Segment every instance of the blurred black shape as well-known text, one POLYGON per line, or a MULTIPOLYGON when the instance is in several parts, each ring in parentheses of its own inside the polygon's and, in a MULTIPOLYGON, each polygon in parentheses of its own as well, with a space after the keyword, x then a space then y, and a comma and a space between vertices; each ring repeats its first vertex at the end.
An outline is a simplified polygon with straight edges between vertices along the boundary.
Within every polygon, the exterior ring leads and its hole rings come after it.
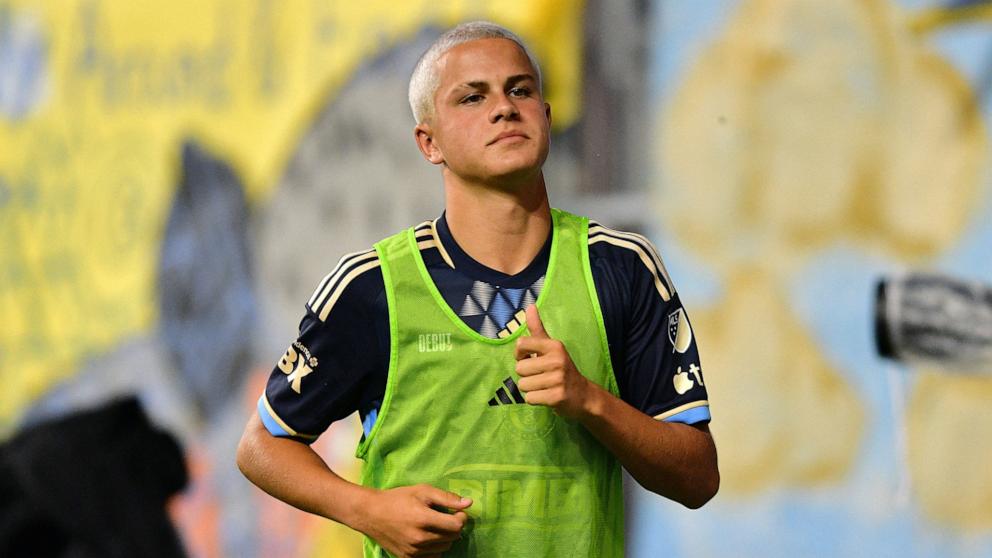
POLYGON ((887 278, 876 281, 874 297, 873 313, 874 319, 874 335, 876 350, 879 356, 889 359, 896 360, 896 351, 894 346, 892 326, 890 325, 887 307, 891 302, 890 289, 887 278))
POLYGON ((188 479, 182 451, 175 438, 150 423, 136 398, 131 397, 114 401, 94 409, 74 413, 24 429, 0 448, 0 557, 129 558, 133 557, 168 558, 185 556, 180 540, 165 510, 165 501, 185 486, 188 479))
POLYGON ((992 286, 981 283, 933 273, 913 272, 902 276, 882 278, 876 285, 874 301, 874 331, 877 352, 884 358, 910 363, 922 363, 968 372, 992 372, 992 286))
POLYGON ((186 141, 182 151, 182 175, 164 235, 158 277, 161 331, 167 348, 202 417, 209 419, 214 412, 220 411, 237 389, 250 365, 252 341, 256 314, 256 301, 252 286, 250 253, 248 245, 248 211, 241 183, 231 168, 191 141, 186 141))

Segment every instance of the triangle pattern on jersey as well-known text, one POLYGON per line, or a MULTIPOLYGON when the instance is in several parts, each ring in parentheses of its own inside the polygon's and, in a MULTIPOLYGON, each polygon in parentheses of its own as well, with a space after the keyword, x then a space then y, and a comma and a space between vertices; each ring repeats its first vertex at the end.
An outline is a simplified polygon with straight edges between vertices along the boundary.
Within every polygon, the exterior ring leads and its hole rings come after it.
POLYGON ((471 294, 481 308, 488 308, 492 302, 496 289, 491 285, 482 281, 475 281, 471 288, 471 294))
POLYGON ((507 298, 511 307, 514 311, 520 308, 521 299, 526 290, 522 288, 513 289, 509 288, 505 288, 501 290, 501 294, 507 298))
POLYGON ((511 305, 511 302, 507 300, 507 296, 505 296, 505 289, 497 292, 493 298, 492 303, 486 313, 500 329, 507 323, 515 311, 515 307, 511 305))
POLYGON ((484 314, 484 310, 474 298, 470 294, 466 296, 461 308, 458 313, 458 315, 463 317, 468 316, 476 316, 484 314))
POLYGON ((500 328, 498 328, 489 315, 486 315, 480 328, 479 331, 480 334, 486 337, 492 338, 496 338, 500 328))
POLYGON ((532 287, 525 290, 520 308, 525 309, 530 306, 535 304, 537 297, 532 287))
POLYGON ((529 289, 536 298, 541 292, 546 276, 542 276, 533 283, 529 288, 529 289))

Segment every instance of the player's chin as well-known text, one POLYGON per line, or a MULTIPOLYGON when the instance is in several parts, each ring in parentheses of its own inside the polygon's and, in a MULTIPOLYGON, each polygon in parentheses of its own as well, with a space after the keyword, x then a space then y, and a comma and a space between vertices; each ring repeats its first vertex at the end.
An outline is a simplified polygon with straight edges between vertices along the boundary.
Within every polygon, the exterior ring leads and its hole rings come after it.
POLYGON ((540 173, 540 166, 534 167, 529 167, 517 168, 500 172, 494 172, 490 174, 490 183, 501 186, 505 188, 512 188, 517 185, 522 185, 531 184, 536 176, 540 173))
POLYGON ((497 159, 489 168, 489 174, 497 180, 507 182, 516 182, 537 176, 540 172, 546 158, 546 154, 521 152, 510 152, 497 159))

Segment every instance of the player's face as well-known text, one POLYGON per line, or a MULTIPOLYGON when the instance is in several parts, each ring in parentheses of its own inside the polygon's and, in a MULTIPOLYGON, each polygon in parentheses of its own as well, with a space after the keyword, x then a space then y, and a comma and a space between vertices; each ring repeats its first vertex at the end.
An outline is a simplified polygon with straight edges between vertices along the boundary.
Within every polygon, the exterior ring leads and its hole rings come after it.
POLYGON ((482 39, 460 44, 448 50, 438 63, 440 83, 434 97, 435 114, 431 121, 417 127, 418 142, 428 160, 437 164, 444 163, 449 171, 469 182, 492 184, 520 182, 537 176, 548 154, 550 133, 550 107, 539 92, 535 72, 526 55, 514 42, 504 39, 482 39))

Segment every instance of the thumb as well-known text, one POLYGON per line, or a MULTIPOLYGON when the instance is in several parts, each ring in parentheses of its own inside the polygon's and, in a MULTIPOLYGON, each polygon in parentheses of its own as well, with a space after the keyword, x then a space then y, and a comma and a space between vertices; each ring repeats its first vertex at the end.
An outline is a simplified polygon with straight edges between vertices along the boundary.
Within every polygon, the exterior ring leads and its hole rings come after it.
POLYGON ((525 310, 526 324, 531 334, 531 336, 539 338, 550 338, 544 327, 540 317, 538 309, 536 305, 531 305, 525 310))
POLYGON ((462 497, 456 494, 429 485, 425 487, 425 492, 424 496, 427 504, 440 506, 451 509, 460 510, 470 507, 472 503, 471 499, 462 497))

